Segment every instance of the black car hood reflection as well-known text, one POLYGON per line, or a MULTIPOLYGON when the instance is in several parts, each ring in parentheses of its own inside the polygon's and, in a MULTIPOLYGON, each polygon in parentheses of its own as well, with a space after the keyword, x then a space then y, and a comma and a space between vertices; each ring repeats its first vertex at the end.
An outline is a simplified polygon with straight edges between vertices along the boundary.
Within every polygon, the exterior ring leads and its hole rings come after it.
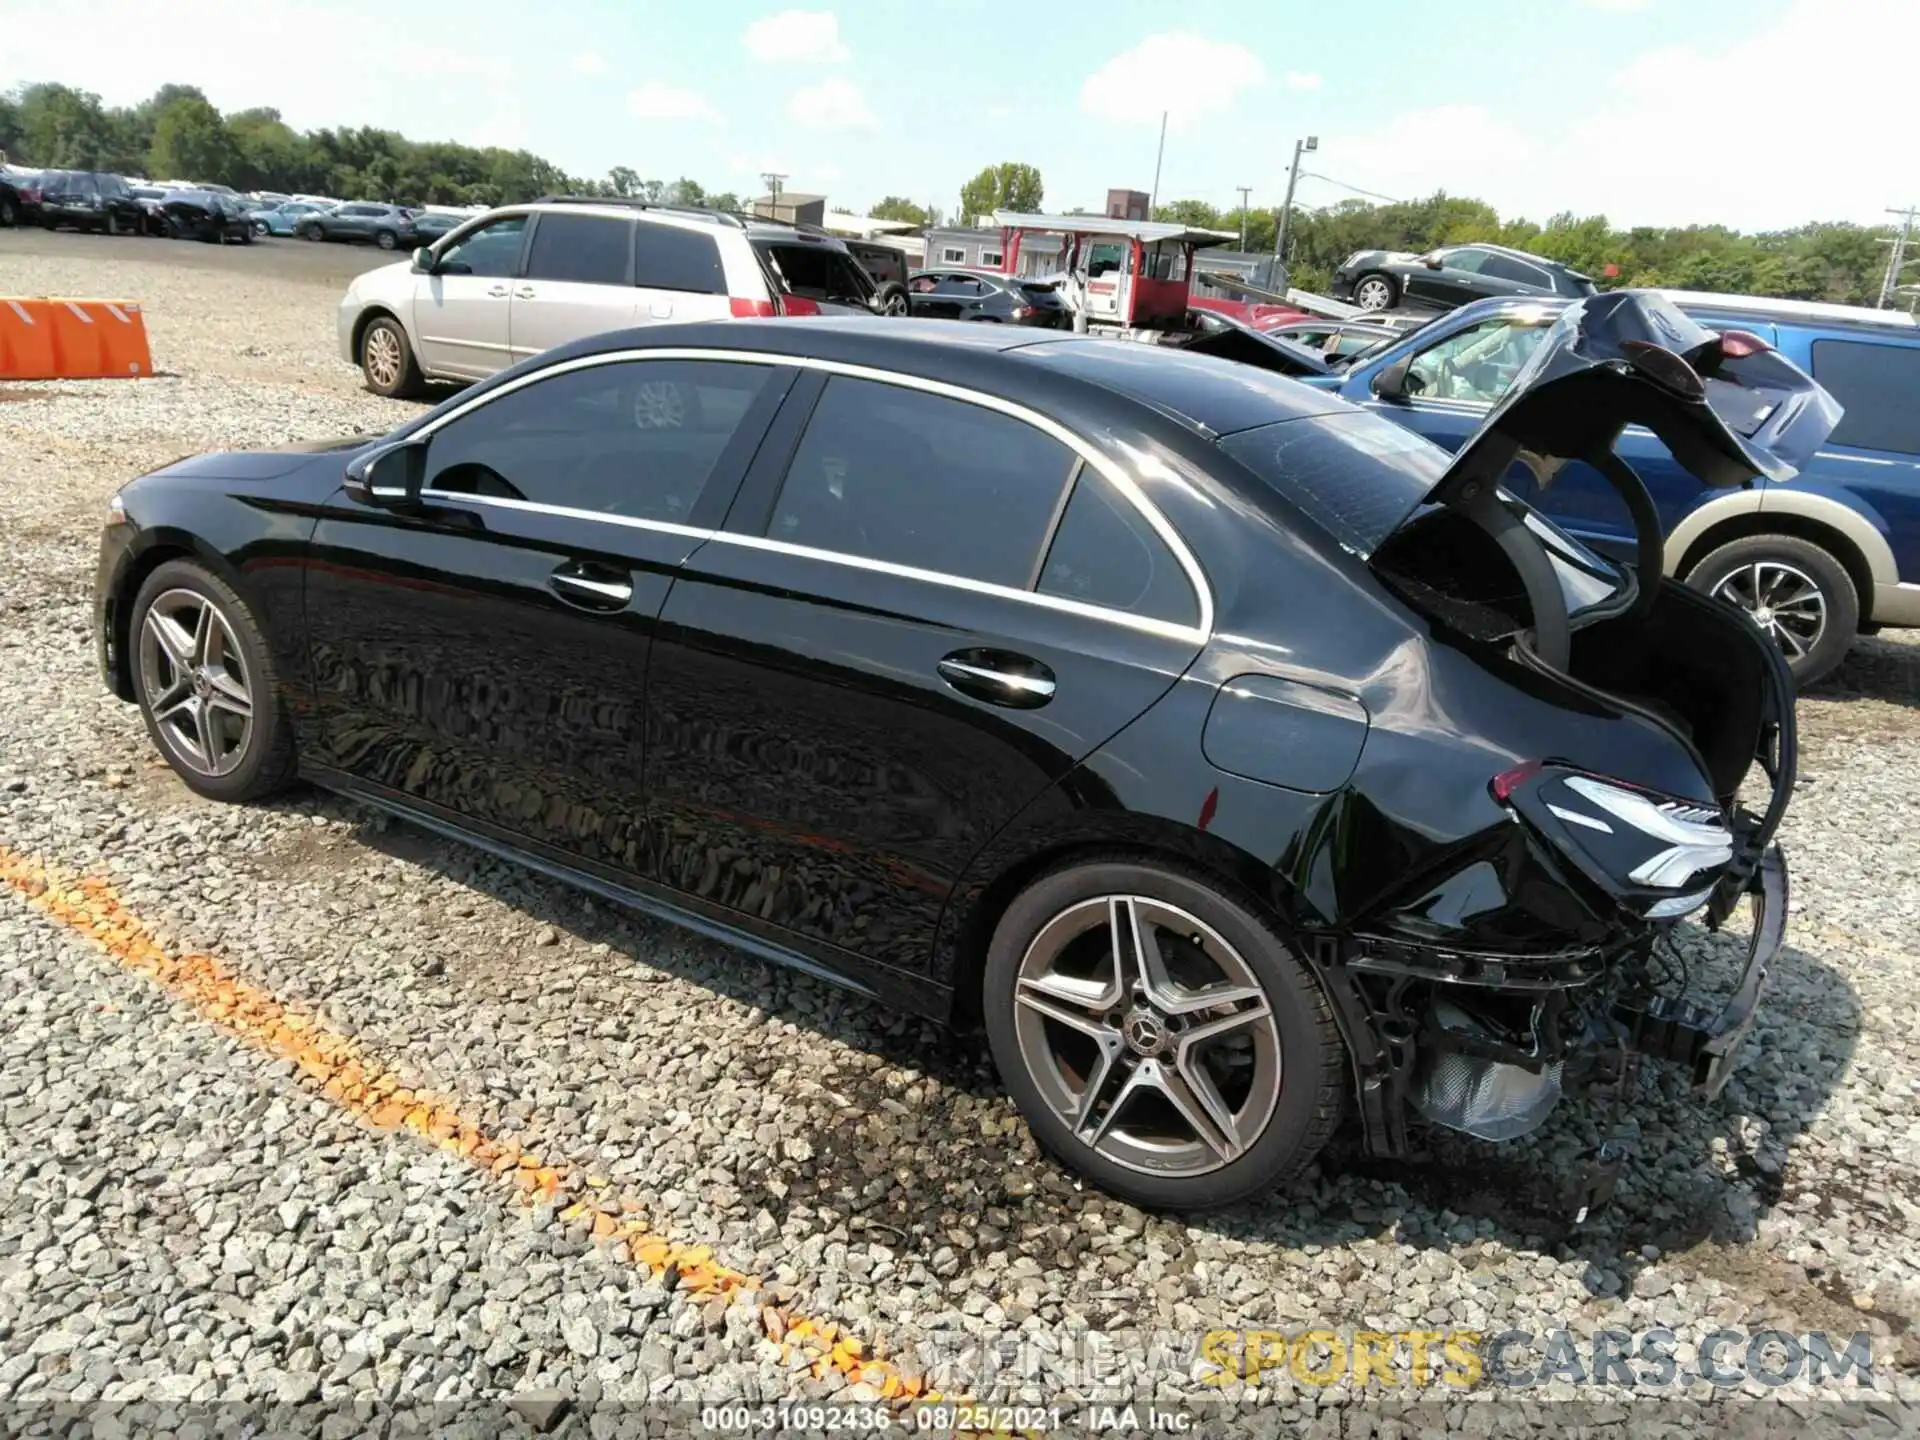
POLYGON ((1568 305, 1428 498, 1452 499, 1473 479, 1500 476, 1516 445, 1539 462, 1543 479, 1567 460, 1590 459, 1609 450, 1628 423, 1648 427, 1703 485, 1717 488, 1793 478, 1842 417, 1842 407, 1798 367, 1770 348, 1731 354, 1716 336, 1656 294, 1619 290, 1568 305))

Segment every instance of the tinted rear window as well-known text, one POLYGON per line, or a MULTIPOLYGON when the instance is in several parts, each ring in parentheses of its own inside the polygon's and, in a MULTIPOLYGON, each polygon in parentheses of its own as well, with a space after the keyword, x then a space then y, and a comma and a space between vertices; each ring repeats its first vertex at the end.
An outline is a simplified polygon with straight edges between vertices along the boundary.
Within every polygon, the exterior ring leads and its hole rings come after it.
POLYGON ((527 268, 528 278, 594 284, 627 284, 633 227, 630 221, 599 216, 550 213, 538 218, 527 268))
POLYGON ((1400 525, 1445 473, 1452 457, 1431 442, 1382 417, 1362 410, 1314 416, 1224 436, 1219 445, 1331 534, 1342 545, 1365 558, 1400 525))
POLYGON ((641 287, 712 294, 727 293, 718 247, 712 236, 664 225, 644 224, 638 227, 634 264, 634 284, 641 287))
POLYGON ((1832 443, 1920 455, 1920 347, 1840 340, 1816 340, 1811 347, 1813 376, 1846 410, 1831 436, 1832 443))
POLYGON ((844 304, 865 305, 874 294, 874 283, 848 254, 837 248, 799 243, 757 242, 755 248, 783 281, 788 291, 806 298, 844 304))

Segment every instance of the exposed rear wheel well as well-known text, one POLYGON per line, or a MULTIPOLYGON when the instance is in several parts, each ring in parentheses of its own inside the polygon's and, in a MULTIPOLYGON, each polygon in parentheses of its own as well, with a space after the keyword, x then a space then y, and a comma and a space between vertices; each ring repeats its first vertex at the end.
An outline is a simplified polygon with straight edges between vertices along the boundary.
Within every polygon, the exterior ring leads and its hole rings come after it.
POLYGON ((1844 568, 1855 587, 1863 620, 1867 619, 1873 602, 1874 584, 1871 570, 1857 546, 1840 531, 1813 518, 1780 512, 1754 512, 1729 518, 1711 527, 1688 546, 1675 571, 1683 580, 1713 551, 1735 540, 1768 535, 1789 535, 1825 549, 1844 568))

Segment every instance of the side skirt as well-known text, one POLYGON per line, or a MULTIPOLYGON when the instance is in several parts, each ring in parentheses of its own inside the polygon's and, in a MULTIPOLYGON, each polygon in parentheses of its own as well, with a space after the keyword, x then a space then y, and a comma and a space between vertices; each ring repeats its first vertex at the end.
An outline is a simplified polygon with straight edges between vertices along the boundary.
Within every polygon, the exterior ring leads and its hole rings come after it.
POLYGON ((872 963, 848 952, 835 950, 831 960, 813 957, 792 946, 691 905, 678 892, 632 877, 618 879, 526 845, 526 841, 491 826, 483 826, 328 767, 302 766, 303 778, 443 837, 473 847, 629 909, 656 918, 883 1004, 947 1025, 952 1020, 951 991, 923 977, 872 963))

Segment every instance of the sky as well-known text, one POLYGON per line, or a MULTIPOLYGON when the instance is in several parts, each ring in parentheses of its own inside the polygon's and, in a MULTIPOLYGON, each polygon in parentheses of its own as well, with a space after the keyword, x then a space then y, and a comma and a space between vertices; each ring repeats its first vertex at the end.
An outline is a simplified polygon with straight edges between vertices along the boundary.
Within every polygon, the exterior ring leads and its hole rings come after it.
POLYGON ((975 0, 840 0, 829 9, 722 0, 0 0, 0 86, 55 79, 130 105, 167 81, 198 84, 223 111, 271 104, 296 128, 375 125, 420 138, 528 148, 575 174, 598 175, 619 164, 664 181, 687 175, 711 189, 756 193, 764 170, 853 211, 894 193, 953 212, 961 184, 986 164, 1022 160, 1042 171, 1048 210, 1100 206, 1110 186, 1152 190, 1162 112, 1168 125, 1157 195, 1235 207, 1245 185, 1254 207, 1279 204, 1295 139, 1315 135, 1295 203, 1317 208, 1357 193, 1412 199, 1441 189, 1490 201, 1504 216, 1604 213, 1616 226, 1715 223, 1752 231, 1830 219, 1881 223, 1886 207, 1920 202, 1920 170, 1904 124, 1920 30, 1917 0, 1480 0, 1474 6, 1391 0, 1350 7, 1317 0, 1103 0, 1098 6, 975 0))

